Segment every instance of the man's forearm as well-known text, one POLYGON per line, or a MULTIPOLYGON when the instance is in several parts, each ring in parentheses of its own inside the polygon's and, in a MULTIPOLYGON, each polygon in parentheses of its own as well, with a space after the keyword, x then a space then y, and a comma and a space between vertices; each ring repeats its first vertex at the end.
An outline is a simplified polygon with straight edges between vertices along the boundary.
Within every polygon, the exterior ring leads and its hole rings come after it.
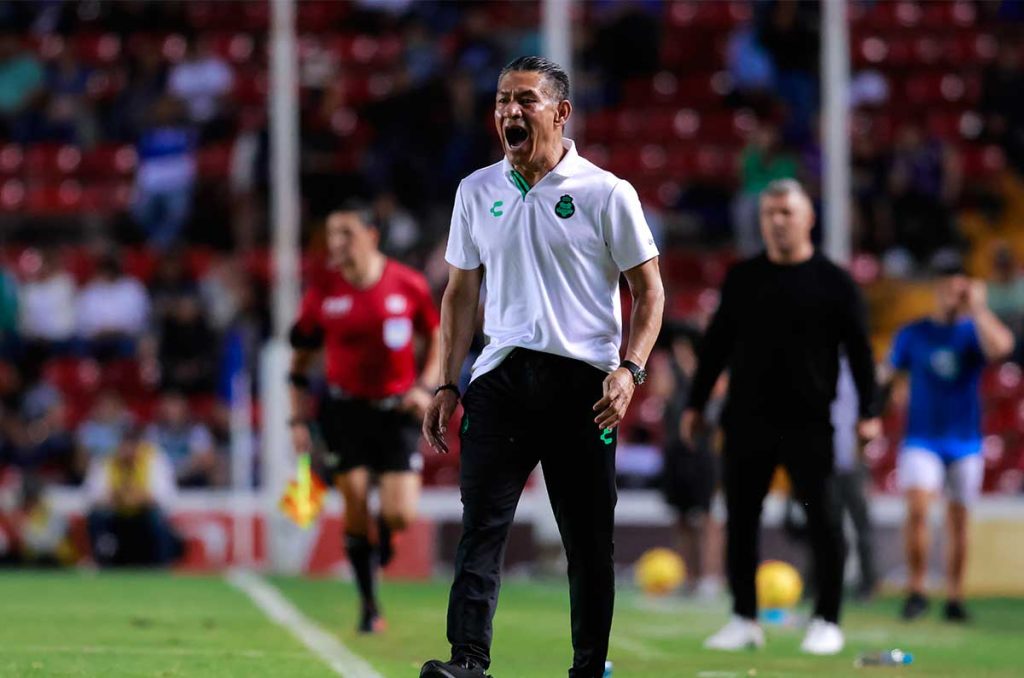
POLYGON ((1012 333, 990 310, 986 308, 974 312, 974 320, 979 342, 983 353, 988 360, 1001 360, 1013 352, 1014 338, 1012 333))
POLYGON ((440 330, 436 329, 430 335, 427 347, 426 348, 424 362, 419 378, 419 382, 423 387, 431 388, 435 386, 439 383, 440 368, 440 330))
POLYGON ((662 287, 656 287, 645 290, 633 298, 633 305, 631 315, 630 333, 624 358, 639 365, 646 365, 650 355, 661 329, 662 323, 664 303, 664 292, 662 287))
POLYGON ((466 290, 453 290, 450 285, 446 290, 441 304, 440 357, 439 363, 440 383, 457 383, 474 334, 478 297, 478 292, 473 294, 466 290))

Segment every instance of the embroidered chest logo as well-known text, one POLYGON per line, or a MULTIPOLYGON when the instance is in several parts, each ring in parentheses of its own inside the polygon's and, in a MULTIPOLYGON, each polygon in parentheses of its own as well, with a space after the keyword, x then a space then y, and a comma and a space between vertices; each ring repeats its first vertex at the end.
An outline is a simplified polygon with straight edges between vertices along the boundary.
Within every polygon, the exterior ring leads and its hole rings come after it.
POLYGON ((498 217, 502 216, 503 212, 500 208, 504 205, 503 201, 499 200, 495 201, 490 210, 491 216, 498 217))
POLYGON ((555 214, 562 219, 566 219, 572 216, 575 212, 575 206, 571 195, 566 194, 561 196, 559 201, 554 208, 555 214))

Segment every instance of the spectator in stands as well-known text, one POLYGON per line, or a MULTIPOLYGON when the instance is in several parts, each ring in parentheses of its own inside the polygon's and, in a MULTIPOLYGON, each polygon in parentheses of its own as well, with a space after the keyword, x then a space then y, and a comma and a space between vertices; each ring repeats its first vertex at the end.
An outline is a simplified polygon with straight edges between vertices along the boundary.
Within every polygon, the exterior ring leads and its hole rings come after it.
POLYGON ((73 439, 66 426, 66 410, 63 398, 59 391, 47 382, 39 379, 24 394, 19 411, 19 418, 9 427, 10 441, 12 448, 12 460, 15 466, 46 478, 50 481, 65 484, 76 483, 78 479, 74 462, 75 452, 73 439))
POLYGON ((35 108, 38 104, 44 83, 43 67, 34 55, 22 47, 21 37, 17 32, 3 31, 0 35, 0 136, 5 136, 19 142, 30 141, 35 123, 35 108))
POLYGON ((892 245, 893 239, 889 218, 891 214, 887 192, 888 171, 888 159, 884 154, 873 130, 866 127, 858 128, 855 124, 851 145, 851 185, 853 197, 853 209, 856 249, 869 251, 878 254, 892 245))
POLYGON ((209 389, 213 381, 214 368, 213 361, 216 357, 210 349, 217 343, 203 314, 199 294, 184 294, 174 299, 167 314, 159 325, 159 353, 164 385, 193 393, 209 389))
POLYGON ((64 267, 57 253, 51 249, 31 250, 22 255, 21 262, 26 279, 21 288, 19 298, 19 323, 21 335, 25 343, 26 357, 29 362, 38 364, 55 354, 63 354, 72 351, 76 325, 75 302, 76 289, 74 280, 64 267))
POLYGON ((737 104, 753 106, 760 114, 768 114, 776 79, 775 66, 770 55, 760 41, 755 27, 744 23, 736 29, 730 36, 727 48, 726 60, 737 104))
POLYGON ((799 176, 800 167, 797 158, 783 147, 777 127, 770 123, 763 121, 752 134, 749 142, 742 152, 740 158, 740 190, 733 202, 733 213, 734 235, 737 251, 743 257, 753 256, 762 249, 759 220, 759 195, 774 180, 799 176))
POLYGON ((116 257, 109 253, 99 260, 94 277, 79 291, 76 301, 77 333, 88 353, 100 359, 108 359, 112 357, 128 357, 134 355, 138 342, 146 331, 150 310, 148 294, 140 281, 123 273, 116 257))
POLYGON ((79 468, 84 470, 96 459, 105 457, 112 453, 120 442, 123 431, 133 423, 134 417, 127 409, 121 396, 115 390, 104 390, 99 393, 88 417, 77 427, 75 438, 79 468))
MULTIPOLYGON (((604 6, 609 13, 597 30, 591 54, 591 58, 597 63, 607 87, 606 94, 611 103, 617 103, 623 83, 628 79, 652 75, 658 68, 662 32, 657 15, 653 13, 642 3, 615 3, 604 6)), ((488 83, 492 88, 494 83, 488 83)))
POLYGON ((923 263, 939 249, 954 244, 952 213, 956 205, 960 189, 960 175, 958 159, 951 149, 938 139, 927 137, 919 126, 908 122, 898 133, 890 167, 889 189, 893 197, 893 217, 894 235, 897 246, 906 249, 919 263, 923 263))
POLYGON ((150 243, 159 250, 167 250, 177 243, 192 213, 192 196, 196 179, 195 134, 181 122, 181 107, 173 98, 165 97, 157 102, 151 112, 150 125, 142 134, 138 144, 139 166, 135 178, 135 199, 131 209, 135 220, 149 237, 150 243))
POLYGON ((173 467, 178 487, 210 487, 223 484, 223 466, 216 452, 214 439, 207 427, 192 418, 188 401, 183 392, 170 390, 162 395, 158 409, 157 419, 146 430, 144 438, 164 452, 173 467))
POLYGON ((75 550, 69 538, 68 522, 66 516, 54 510, 50 502, 46 499, 44 482, 39 477, 29 474, 23 476, 19 505, 13 519, 17 554, 17 561, 21 564, 36 567, 50 567, 70 564, 74 560, 75 550))
POLYGON ((165 514, 176 493, 173 467, 164 454, 152 444, 143 440, 137 427, 129 427, 123 434, 115 452, 103 458, 94 459, 90 466, 85 485, 89 511, 87 521, 93 557, 99 565, 168 565, 181 548, 165 514))
POLYGON ((759 26, 759 40, 771 55, 776 69, 777 94, 786 104, 788 114, 783 134, 790 143, 801 143, 811 131, 812 116, 818 106, 817 75, 819 56, 819 31, 818 8, 810 3, 780 1, 772 4, 767 13, 767 20, 759 26))
POLYGON ((1024 70, 1022 70, 1020 56, 1021 46, 1013 44, 1006 40, 1000 40, 997 57, 994 63, 986 69, 982 83, 982 95, 979 107, 984 119, 986 136, 1000 144, 1004 149, 1010 162, 1020 171, 1024 172, 1024 98, 1021 94, 1024 90, 1024 70))
POLYGON ((153 322, 158 327, 168 318, 172 315, 175 304, 183 297, 196 296, 199 292, 198 284, 192 279, 187 268, 183 250, 175 249, 164 254, 159 260, 152 280, 149 286, 149 294, 151 303, 153 322))
POLYGON ((232 91, 234 77, 229 65, 214 53, 208 37, 201 35, 189 40, 186 58, 172 69, 168 81, 168 91, 186 105, 188 119, 200 129, 202 138, 206 140, 221 139, 229 135, 231 131, 228 119, 228 96, 232 91))
POLYGON ((17 280, 11 271, 5 266, 0 266, 0 358, 10 359, 16 356, 20 347, 19 324, 19 292, 17 280))
POLYGON ((143 37, 135 56, 128 68, 126 84, 112 106, 108 126, 112 137, 121 141, 137 141, 148 127, 152 111, 156 105, 165 95, 167 80, 167 66, 163 60, 159 44, 148 37, 143 37))
POLYGON ((47 66, 45 87, 47 96, 42 115, 40 134, 42 138, 63 143, 86 145, 95 140, 97 133, 91 102, 89 98, 88 87, 91 71, 78 61, 75 48, 72 43, 66 46, 55 61, 47 66))

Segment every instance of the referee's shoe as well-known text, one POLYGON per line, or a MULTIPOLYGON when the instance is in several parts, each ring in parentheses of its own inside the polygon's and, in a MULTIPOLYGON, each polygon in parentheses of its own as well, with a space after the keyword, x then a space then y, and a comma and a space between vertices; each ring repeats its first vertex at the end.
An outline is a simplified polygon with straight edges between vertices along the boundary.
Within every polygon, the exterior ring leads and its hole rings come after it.
POLYGON ((430 660, 423 665, 420 674, 420 678, 492 678, 474 660, 466 658, 459 658, 446 663, 439 660, 430 660))

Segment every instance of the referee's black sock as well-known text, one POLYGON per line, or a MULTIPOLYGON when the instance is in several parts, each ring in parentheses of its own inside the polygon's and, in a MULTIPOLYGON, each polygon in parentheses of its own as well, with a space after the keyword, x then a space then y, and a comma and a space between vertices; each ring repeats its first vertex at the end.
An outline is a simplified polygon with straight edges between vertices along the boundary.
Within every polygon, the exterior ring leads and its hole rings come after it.
POLYGON ((345 546, 348 558, 351 563, 362 602, 364 615, 375 616, 378 612, 375 590, 375 555, 373 546, 366 535, 356 535, 345 532, 345 546))
POLYGON ((386 567, 391 561, 394 554, 392 538, 393 536, 392 530, 382 514, 378 519, 378 536, 377 545, 380 567, 386 567))

